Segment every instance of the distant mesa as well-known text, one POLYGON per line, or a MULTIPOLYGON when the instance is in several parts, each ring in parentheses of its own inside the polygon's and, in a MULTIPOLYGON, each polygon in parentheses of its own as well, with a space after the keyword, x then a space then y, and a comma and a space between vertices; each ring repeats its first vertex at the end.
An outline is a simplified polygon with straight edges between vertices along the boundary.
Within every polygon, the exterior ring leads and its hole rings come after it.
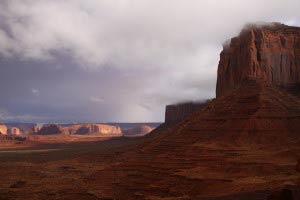
POLYGON ((26 141, 26 138, 20 135, 22 135, 22 134, 19 128, 15 127, 13 127, 2 124, 1 126, 0 124, 0 145, 15 144, 20 144, 25 141, 26 141))
POLYGON ((27 134, 31 134, 33 132, 29 130, 31 129, 29 128, 28 127, 32 124, 28 125, 30 124, 24 125, 26 124, 19 125, 22 123, 6 123, 8 124, 4 124, 0 125, 0 134, 3 135, 14 136, 18 136, 27 134))
POLYGON ((4 125, 0 125, 0 134, 5 135, 12 135, 17 136, 21 135, 21 132, 19 128, 15 127, 8 126, 4 125))
POLYGON ((8 127, 7 134, 9 135, 13 135, 17 136, 21 135, 21 132, 19 128, 15 127, 8 127))
POLYGON ((41 127, 37 124, 24 124, 20 125, 15 123, 13 123, 22 128, 12 127, 4 125, 3 124, 2 129, 3 134, 12 133, 16 135, 22 135, 26 136, 35 135, 66 135, 99 136, 116 137, 125 135, 138 136, 142 136, 146 135, 156 128, 161 123, 112 123, 106 124, 90 123, 68 124, 46 124, 41 127))
POLYGON ((50 135, 61 134, 63 132, 61 127, 59 125, 53 124, 45 124, 37 133, 37 134, 42 135, 50 135))
MULTIPOLYGON (((122 132, 119 126, 112 126, 101 124, 78 124, 64 125, 50 124, 46 124, 36 133, 39 135, 53 135, 57 134, 74 135, 83 135, 104 136, 122 136, 122 132)), ((36 129, 38 129, 37 126, 36 129)))
POLYGON ((31 123, 6 123, 4 124, 8 127, 14 127, 18 129, 19 129, 20 133, 20 135, 27 136, 25 135, 29 135, 33 133, 33 127, 37 124, 31 123))
POLYGON ((122 136, 122 132, 120 127, 118 126, 113 126, 101 124, 91 124, 87 123, 89 124, 80 124, 68 125, 63 127, 62 130, 64 134, 73 135, 90 135, 109 136, 122 136))
POLYGON ((7 126, 5 125, 0 125, 0 134, 5 135, 7 135, 7 126))
POLYGON ((32 129, 33 133, 38 133, 40 130, 40 126, 37 124, 36 123, 32 129))
POLYGON ((299 93, 300 77, 300 27, 293 27, 277 23, 271 23, 258 25, 252 24, 247 25, 241 32, 239 36, 232 39, 224 45, 224 48, 220 55, 220 58, 218 70, 216 93, 217 98, 227 94, 234 89, 240 86, 248 79, 262 80, 270 84, 275 84, 285 88, 295 93, 299 93))

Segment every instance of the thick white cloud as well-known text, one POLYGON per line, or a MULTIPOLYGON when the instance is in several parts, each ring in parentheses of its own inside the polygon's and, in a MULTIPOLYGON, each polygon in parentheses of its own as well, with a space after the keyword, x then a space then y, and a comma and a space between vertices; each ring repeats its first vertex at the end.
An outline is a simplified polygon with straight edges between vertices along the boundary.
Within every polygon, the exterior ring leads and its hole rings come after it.
POLYGON ((252 21, 275 20, 292 22, 298 20, 299 16, 298 9, 300 5, 299 1, 295 0, 284 1, 280 0, 256 0, 252 1, 234 0, 211 0, 207 1, 189 0, 116 0, 109 1, 102 0, 7 0, 2 3, 1 16, 3 23, 7 26, 9 34, 0 31, 1 45, 1 52, 8 54, 13 53, 24 58, 40 59, 51 58, 56 51, 64 51, 72 56, 77 61, 88 67, 101 67, 106 64, 110 64, 116 67, 159 67, 170 64, 175 65, 179 59, 185 59, 193 55, 197 56, 196 52, 203 49, 203 45, 218 44, 238 31, 245 22, 252 21))
MULTIPOLYGON (((130 119, 135 121, 162 119, 163 115, 163 108, 165 104, 179 101, 209 98, 214 96, 217 65, 221 48, 224 41, 238 33, 245 23, 261 21, 275 21, 287 23, 291 25, 298 25, 300 21, 299 0, 164 0, 1 0, 0 5, 0 55, 6 58, 23 60, 27 62, 35 61, 44 62, 49 62, 62 57, 72 60, 75 68, 79 67, 83 70, 97 72, 111 68, 120 69, 123 74, 119 81, 125 81, 111 88, 112 92, 107 92, 105 99, 113 99, 116 95, 121 102, 109 101, 119 105, 119 112, 115 112, 116 116, 124 116, 116 119, 125 120, 130 109, 130 119), (137 80, 135 84, 127 83, 130 78, 137 80), (131 94, 121 94, 128 89, 131 94)), ((101 98, 92 94, 87 94, 86 102, 98 102, 98 107, 101 98)), ((56 65, 52 67, 59 69, 62 65, 56 65)))

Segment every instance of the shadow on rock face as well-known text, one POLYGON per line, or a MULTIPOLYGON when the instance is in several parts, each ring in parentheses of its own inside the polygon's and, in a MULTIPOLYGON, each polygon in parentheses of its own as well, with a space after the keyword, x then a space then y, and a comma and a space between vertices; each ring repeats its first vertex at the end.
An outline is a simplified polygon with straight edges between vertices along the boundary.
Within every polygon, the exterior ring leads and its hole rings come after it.
POLYGON ((85 135, 89 133, 89 129, 86 127, 83 127, 79 128, 76 132, 76 134, 81 135, 85 135))
POLYGON ((279 191, 277 191, 270 195, 267 199, 268 200, 296 200, 300 199, 300 187, 294 188, 285 188, 279 191))

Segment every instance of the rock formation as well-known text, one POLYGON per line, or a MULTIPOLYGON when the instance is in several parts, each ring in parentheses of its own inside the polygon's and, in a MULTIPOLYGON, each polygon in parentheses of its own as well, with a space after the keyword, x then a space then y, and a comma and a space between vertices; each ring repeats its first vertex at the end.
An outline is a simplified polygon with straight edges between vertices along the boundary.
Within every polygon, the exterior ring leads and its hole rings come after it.
POLYGON ((232 38, 229 44, 225 44, 223 50, 220 55, 220 60, 218 69, 218 73, 216 93, 217 98, 240 86, 246 79, 251 78, 260 79, 270 83, 280 85, 292 90, 300 85, 300 28, 296 27, 292 27, 277 23, 271 23, 273 24, 249 25, 244 28, 238 37, 232 38))
POLYGON ((115 136, 122 136, 122 132, 120 127, 118 126, 113 126, 101 124, 95 124, 86 123, 82 124, 72 124, 66 125, 48 124, 44 125, 39 131, 39 127, 37 126, 34 127, 34 132, 40 135, 51 135, 56 134, 75 135, 84 135, 105 136, 110 136, 108 137, 115 136))
POLYGON ((123 129, 123 134, 127 136, 144 136, 146 135, 155 129, 155 127, 147 126, 134 126, 136 127, 126 128, 128 129, 123 129))
POLYGON ((72 125, 69 125, 62 128, 63 129, 63 133, 71 135, 90 135, 109 136, 122 136, 122 132, 120 127, 118 126, 113 126, 101 124, 76 124, 72 125))
POLYGON ((165 123, 171 124, 172 123, 176 123, 181 121, 187 117, 191 114, 202 109, 203 108, 207 105, 207 102, 189 102, 185 103, 169 105, 166 106, 165 117, 165 123))
POLYGON ((7 126, 5 125, 0 125, 0 134, 5 135, 7 135, 7 126))
POLYGON ((35 124, 32 130, 34 134, 35 133, 38 133, 40 130, 40 126, 36 124, 35 124))
POLYGON ((62 129, 59 125, 53 124, 47 124, 43 126, 38 133, 40 135, 52 135, 59 134, 63 133, 62 129))
POLYGON ((17 122, 19 123, 14 122, 16 123, 6 123, 4 124, 8 127, 14 127, 19 129, 21 134, 24 135, 29 135, 33 133, 33 128, 35 124, 33 123, 25 123, 17 122))
POLYGON ((21 132, 19 128, 15 127, 8 127, 7 134, 9 135, 13 135, 17 136, 21 135, 21 132))
POLYGON ((252 143, 256 145, 261 144, 268 144, 271 137, 273 143, 283 143, 287 144, 292 141, 300 139, 298 135, 300 128, 300 99, 293 90, 285 90, 292 85, 299 89, 300 77, 300 28, 288 26, 276 23, 271 24, 257 25, 249 25, 244 28, 238 37, 231 39, 230 43, 224 46, 220 59, 218 70, 217 84, 216 88, 217 94, 217 98, 211 102, 203 109, 187 119, 184 125, 180 130, 183 131, 185 136, 189 133, 198 133, 205 137, 224 142, 252 143))

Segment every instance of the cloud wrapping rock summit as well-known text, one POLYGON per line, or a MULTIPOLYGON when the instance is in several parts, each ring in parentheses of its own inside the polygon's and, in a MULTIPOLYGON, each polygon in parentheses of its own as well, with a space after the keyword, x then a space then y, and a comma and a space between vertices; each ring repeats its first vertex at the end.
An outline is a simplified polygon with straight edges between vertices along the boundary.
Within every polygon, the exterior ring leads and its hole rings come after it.
POLYGON ((30 115, 39 116, 45 121, 45 112, 52 116, 47 119, 55 120, 59 116, 64 119, 106 121, 106 120, 121 121, 128 119, 134 121, 153 121, 162 120, 163 116, 164 105, 180 101, 209 98, 214 96, 215 90, 216 73, 220 50, 224 41, 237 34, 243 25, 248 22, 265 21, 277 21, 295 25, 299 24, 299 12, 300 2, 296 0, 256 0, 252 1, 236 0, 221 1, 217 0, 184 0, 63 0, 2 0, 0 4, 0 55, 3 65, 9 62, 12 67, 2 67, 1 72, 6 74, 9 70, 17 74, 26 68, 29 74, 42 70, 41 73, 31 77, 32 81, 21 75, 16 75, 16 83, 3 86, 3 90, 8 91, 22 86, 27 92, 31 88, 39 88, 38 103, 29 111, 22 108, 32 101, 32 95, 14 93, 16 101, 14 105, 7 103, 8 99, 0 101, 0 108, 4 108, 13 115, 30 115), (70 111, 60 112, 48 107, 63 109, 68 102, 72 105, 77 105, 78 113, 97 109, 91 118, 83 116, 72 119, 70 111), (50 69, 63 74, 69 71, 72 76, 62 77, 58 80, 47 80, 47 84, 37 76, 44 77, 50 69), (100 105, 90 105, 92 96, 104 100, 100 105), (57 95, 47 96, 42 95, 50 92, 53 85, 58 86, 57 95), (79 98, 74 90, 82 91, 82 95, 79 98), (98 80, 93 76, 99 74, 98 80), (101 80, 102 75, 107 78, 101 80))

